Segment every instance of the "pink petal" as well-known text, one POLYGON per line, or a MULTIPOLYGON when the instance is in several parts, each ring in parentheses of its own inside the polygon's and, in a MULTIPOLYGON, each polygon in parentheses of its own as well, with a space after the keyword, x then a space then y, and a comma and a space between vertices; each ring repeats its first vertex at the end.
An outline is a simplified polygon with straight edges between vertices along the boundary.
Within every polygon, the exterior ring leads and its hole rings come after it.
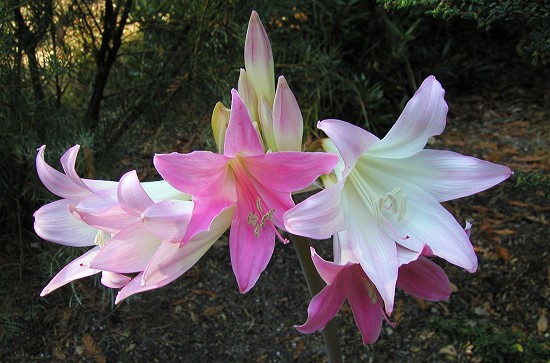
POLYGON ((267 186, 271 190, 282 192, 293 192, 304 188, 310 185, 321 175, 330 173, 338 161, 338 157, 332 153, 313 152, 311 153, 287 151, 289 152, 274 152, 263 155, 251 156, 242 158, 244 166, 250 174, 263 185, 267 186))
POLYGON ((184 237, 193 211, 194 203, 190 201, 166 200, 153 205, 144 211, 142 218, 143 226, 151 233, 160 239, 174 243, 181 243, 184 237))
POLYGON ((83 199, 76 207, 70 206, 69 209, 75 216, 91 226, 112 233, 116 233, 125 228, 129 225, 137 221, 138 217, 126 213, 120 206, 117 199, 117 193, 115 189, 109 189, 107 190, 98 191, 83 199))
POLYGON ((342 157, 344 161, 346 168, 344 172, 345 176, 352 169, 360 156, 370 147, 379 141, 377 137, 368 132, 363 129, 356 126, 340 120, 328 119, 330 120, 324 120, 318 123, 317 127, 325 132, 329 138, 333 141, 342 157))
POLYGON ((47 204, 34 213, 35 222, 34 227, 37 234, 42 238, 48 241, 64 245, 77 247, 90 246, 94 245, 94 240, 97 233, 97 229, 93 228, 82 221, 74 217, 70 212, 68 208, 69 200, 62 199, 57 201, 47 204))
POLYGON ((421 256, 418 260, 414 261, 399 268, 399 276, 397 281, 397 285, 406 292, 416 297, 432 301, 447 300, 452 292, 449 279, 442 268, 427 258, 421 256))
POLYGON ((278 151, 302 151, 303 119, 298 103, 294 95, 290 89, 284 76, 280 76, 278 82, 273 105, 273 128, 278 151))
MULTIPOLYGON (((273 253, 275 242, 275 231, 268 224, 259 229, 255 233, 256 227, 248 223, 251 206, 255 205, 255 201, 248 201, 241 198, 238 203, 232 223, 231 227, 229 240, 230 254, 232 266, 241 293, 245 293, 253 287, 258 279, 261 273, 266 267, 273 253)), ((238 195, 244 195, 242 192, 238 195)))
POLYGON ((67 150, 60 160, 63 169, 65 173, 74 184, 85 190, 91 191, 85 183, 81 179, 77 174, 75 168, 76 160, 80 146, 76 145, 71 148, 67 150))
POLYGON ((388 158, 404 158, 413 155, 423 149, 430 137, 441 134, 445 127, 448 108, 444 98, 445 92, 434 76, 428 76, 424 81, 413 97, 410 99, 402 113, 394 125, 383 139, 378 143, 368 150, 368 154, 372 156, 376 156, 388 158))
POLYGON ((363 343, 365 345, 374 343, 378 338, 380 334, 382 323, 382 313, 377 292, 373 289, 370 296, 368 291, 363 283, 362 278, 366 279, 362 270, 356 265, 348 270, 346 282, 349 286, 347 298, 353 313, 355 322, 361 332, 363 343))
POLYGON ((156 154, 153 161, 156 168, 161 176, 171 185, 182 192, 190 194, 195 197, 210 196, 221 193, 228 196, 228 198, 235 197, 234 190, 232 196, 231 194, 228 179, 231 175, 228 175, 229 166, 225 156, 206 151, 195 151, 188 154, 170 153, 172 154, 156 154))
POLYGON ((81 256, 71 262, 62 269, 49 283, 41 292, 39 296, 44 296, 56 289, 72 281, 98 273, 101 271, 87 267, 90 260, 96 256, 99 251, 99 247, 94 247, 81 256))
POLYGON ((306 334, 310 334, 323 329, 330 320, 337 314, 344 302, 349 291, 348 286, 348 282, 343 279, 341 275, 337 275, 332 284, 325 287, 316 295, 312 299, 308 307, 308 319, 303 325, 294 327, 300 332, 306 334))
POLYGON ((135 170, 126 173, 121 178, 118 186, 117 197, 121 208, 127 213, 139 217, 148 208, 154 203, 142 187, 135 170))
POLYGON ((103 271, 102 274, 101 283, 105 286, 109 287, 110 288, 121 288, 125 286, 131 279, 131 278, 125 275, 107 271, 103 271))
POLYGON ((120 273, 130 273, 143 271, 161 243, 160 239, 153 236, 138 222, 116 234, 114 237, 107 241, 101 249, 96 257, 90 262, 90 266, 97 269, 120 273))
POLYGON ((319 274, 324 281, 328 285, 332 285, 337 276, 349 267, 356 264, 351 262, 344 264, 340 264, 328 261, 325 260, 318 255, 313 247, 310 248, 311 253, 311 257, 314 264, 319 274))
POLYGON ((218 239, 229 227, 234 211, 234 207, 230 207, 224 209, 211 223, 209 230, 196 234, 188 243, 180 247, 179 245, 167 242, 163 242, 149 262, 149 264, 144 272, 139 274, 118 293, 115 303, 118 303, 129 296, 133 294, 158 288, 164 286, 173 281, 190 269, 218 239))
POLYGON ((316 239, 325 239, 347 227, 349 222, 346 219, 341 198, 344 183, 340 182, 310 197, 285 213, 284 216, 285 229, 291 233, 316 239))
POLYGON ((474 194, 489 188, 508 178, 513 172, 507 167, 449 151, 433 150, 426 149, 408 158, 392 160, 391 166, 386 172, 402 176, 411 182, 419 186, 436 198, 440 202, 455 199, 474 194))
MULTIPOLYGON (((225 210, 229 207, 235 205, 223 199, 206 198, 194 199, 194 208, 191 217, 191 219, 188 224, 186 233, 182 241, 181 241, 183 245, 200 233, 211 229, 215 219, 217 217, 225 210)), ((231 215, 230 221, 232 219, 231 215)))
POLYGON ((274 78, 274 65, 272 51, 267 34, 256 11, 253 11, 250 18, 245 41, 244 57, 246 70, 258 96, 262 95, 271 104, 273 103, 275 86, 274 78))
POLYGON ((231 111, 229 123, 225 136, 224 151, 224 156, 233 157, 240 153, 243 155, 262 155, 264 152, 260 137, 251 120, 248 110, 242 101, 237 91, 233 89, 231 92, 232 96, 231 111))
POLYGON ((196 234, 193 237, 188 243, 182 246, 177 244, 166 242, 162 243, 149 262, 142 279, 145 283, 145 286, 154 286, 159 287, 167 284, 183 274, 195 264, 229 227, 234 213, 234 207, 230 206, 225 208, 218 213, 206 230, 196 234))
POLYGON ((48 190, 57 195, 64 198, 76 198, 88 195, 90 192, 87 188, 83 188, 79 185, 74 183, 68 176, 56 170, 46 163, 44 159, 44 151, 46 146, 44 145, 38 149, 36 160, 36 166, 39 177, 48 190))

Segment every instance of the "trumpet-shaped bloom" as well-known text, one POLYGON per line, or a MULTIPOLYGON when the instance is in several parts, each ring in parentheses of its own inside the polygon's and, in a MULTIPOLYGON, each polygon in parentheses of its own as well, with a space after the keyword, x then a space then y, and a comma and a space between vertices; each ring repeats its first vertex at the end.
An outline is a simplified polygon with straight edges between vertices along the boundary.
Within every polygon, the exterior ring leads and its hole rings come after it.
MULTIPOLYGON (((308 309, 308 319, 303 325, 295 327, 301 332, 308 334, 324 329, 326 325, 338 312, 346 299, 350 304, 356 324, 360 331, 365 345, 375 342, 379 336, 383 319, 388 320, 383 307, 383 302, 378 291, 359 264, 352 258, 342 264, 323 260, 312 247, 312 259, 322 279, 326 282, 327 286, 311 299, 308 309)), ((409 250, 403 255, 415 255, 415 260, 399 267, 399 273, 398 286, 411 295, 432 301, 447 299, 451 292, 450 283, 445 273, 439 266, 428 259, 418 254, 411 254, 409 250)), ((353 257, 350 251, 345 251, 338 259, 353 257)), ((410 256, 404 256, 407 260, 410 256)))
POLYGON ((237 91, 233 90, 230 118, 225 137, 223 155, 202 151, 185 154, 157 154, 154 159, 155 166, 163 178, 175 188, 192 195, 195 203, 203 206, 204 210, 219 210, 235 205, 235 212, 232 222, 229 242, 232 265, 241 292, 245 292, 253 287, 272 255, 277 227, 283 227, 283 213, 294 206, 291 196, 291 192, 304 188, 311 184, 319 175, 329 173, 338 160, 337 156, 326 153, 274 152, 265 154, 258 132, 254 127, 248 112, 237 91))
POLYGON ((326 178, 326 189, 311 197, 285 214, 285 226, 289 232, 319 239, 327 238, 334 234, 350 240, 350 247, 365 273, 376 287, 385 303, 385 307, 388 314, 392 311, 399 264, 397 251, 400 246, 419 252, 427 245, 434 254, 471 272, 477 269, 477 259, 467 234, 440 202, 473 194, 491 187, 509 177, 512 172, 507 167, 448 151, 423 149, 429 137, 441 134, 445 127, 447 108, 444 98, 444 89, 431 75, 423 83, 412 99, 408 103, 396 123, 382 140, 362 129, 339 120, 326 120, 318 123, 318 127, 328 135, 331 140, 324 140, 323 147, 340 155, 343 163, 333 179, 326 178))
POLYGON ((132 294, 162 287, 180 276, 196 263, 230 225, 232 214, 232 208, 225 208, 220 211, 214 210, 215 215, 207 215, 191 201, 173 199, 154 202, 140 183, 135 171, 127 173, 121 178, 118 189, 118 198, 121 208, 130 214, 139 217, 135 222, 114 235, 88 263, 91 268, 121 273, 139 273, 117 295, 116 304, 132 294))
MULTIPOLYGON (((75 171, 75 164, 79 146, 77 145, 68 150, 61 158, 61 164, 65 173, 59 172, 46 163, 44 159, 45 146, 39 148, 36 160, 38 175, 49 191, 63 198, 46 205, 35 212, 35 230, 38 235, 48 241, 78 247, 95 246, 63 268, 49 283, 41 293, 41 297, 72 281, 101 272, 102 276, 101 282, 106 286, 114 288, 120 288, 130 281, 130 278, 113 271, 107 271, 90 267, 90 261, 99 253, 102 246, 116 233, 138 220, 139 216, 133 215, 120 207, 117 197, 117 182, 85 179, 80 178, 75 171)), ((151 193, 156 198, 166 198, 171 197, 185 199, 189 197, 171 187, 165 181, 143 183, 143 187, 151 193)))

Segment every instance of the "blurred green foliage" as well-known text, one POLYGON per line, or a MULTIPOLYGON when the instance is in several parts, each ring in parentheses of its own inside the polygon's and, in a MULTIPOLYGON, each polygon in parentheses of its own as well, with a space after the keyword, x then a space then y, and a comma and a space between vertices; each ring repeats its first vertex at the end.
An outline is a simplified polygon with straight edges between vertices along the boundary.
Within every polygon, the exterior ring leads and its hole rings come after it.
POLYGON ((529 44, 517 48, 520 52, 524 50, 532 54, 534 64, 550 52, 550 3, 546 1, 516 0, 493 1, 489 0, 452 0, 448 1, 432 0, 378 0, 385 8, 391 10, 418 7, 425 10, 427 14, 446 19, 456 17, 476 21, 479 27, 489 29, 496 21, 505 22, 506 26, 514 28, 523 33, 525 44, 526 33, 529 33, 529 44))
POLYGON ((430 327, 435 330, 436 333, 445 335, 454 340, 463 349, 468 349, 474 361, 481 359, 480 361, 489 363, 524 362, 526 363, 547 362, 550 358, 548 346, 531 336, 527 336, 523 333, 503 328, 499 328, 489 322, 485 322, 479 325, 474 325, 467 320, 459 318, 450 319, 432 318, 429 322, 430 327))

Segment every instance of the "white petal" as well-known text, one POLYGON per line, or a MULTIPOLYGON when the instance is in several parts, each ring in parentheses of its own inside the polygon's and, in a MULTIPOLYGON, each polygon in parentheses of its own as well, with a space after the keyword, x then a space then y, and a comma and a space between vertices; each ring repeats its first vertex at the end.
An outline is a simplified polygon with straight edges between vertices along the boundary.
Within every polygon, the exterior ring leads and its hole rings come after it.
POLYGON ((432 76, 428 76, 424 81, 413 97, 410 99, 402 113, 394 125, 383 139, 367 151, 367 155, 389 158, 404 158, 412 155, 418 152, 424 148, 429 138, 442 133, 445 127, 448 107, 444 99, 445 92, 438 81, 432 76))
POLYGON ((88 225, 84 222, 74 217, 70 212, 68 208, 69 200, 62 199, 48 204, 42 207, 34 214, 35 220, 34 227, 37 234, 42 238, 48 241, 65 245, 78 247, 94 245, 94 239, 98 230, 88 225))

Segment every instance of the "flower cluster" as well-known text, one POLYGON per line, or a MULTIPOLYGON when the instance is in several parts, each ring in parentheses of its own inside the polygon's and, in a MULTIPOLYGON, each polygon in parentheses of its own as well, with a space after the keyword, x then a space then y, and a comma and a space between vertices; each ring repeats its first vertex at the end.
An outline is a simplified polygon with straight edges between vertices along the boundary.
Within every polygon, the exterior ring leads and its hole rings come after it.
POLYGON ((286 243, 285 232, 317 239, 333 238, 334 261, 326 261, 311 248, 312 261, 327 286, 310 301, 306 323, 296 327, 302 333, 319 331, 337 314, 344 301, 348 300, 365 344, 375 342, 384 319, 388 321, 393 309, 396 285, 413 296, 435 301, 448 298, 451 294, 450 283, 444 271, 428 258, 435 255, 471 272, 477 269, 477 260, 469 236, 469 225, 464 229, 440 203, 484 190, 506 179, 512 172, 506 167, 448 151, 424 149, 429 137, 441 134, 445 126, 447 109, 443 88, 433 76, 427 77, 384 139, 343 121, 330 119, 319 122, 317 127, 328 136, 319 142, 320 149, 313 152, 302 152, 303 121, 298 102, 282 75, 275 86, 273 55, 267 35, 257 13, 252 12, 245 42, 245 69, 241 69, 237 89, 232 90, 230 109, 218 102, 213 111, 212 126, 218 152, 200 151, 154 155, 154 165, 163 180, 141 183, 135 171, 127 172, 118 182, 83 179, 74 171, 79 145, 70 148, 61 158, 62 174, 44 161, 45 145, 39 149, 36 160, 38 175, 48 190, 62 198, 39 209, 34 215, 36 233, 45 240, 65 245, 91 248, 62 269, 41 292, 42 296, 72 281, 101 272, 104 286, 120 289, 116 298, 117 303, 133 294, 161 287, 173 281, 190 269, 228 229, 231 263, 240 292, 245 293, 255 285, 272 256, 276 240, 286 243), (291 193, 322 184, 322 190, 295 206, 291 193))

